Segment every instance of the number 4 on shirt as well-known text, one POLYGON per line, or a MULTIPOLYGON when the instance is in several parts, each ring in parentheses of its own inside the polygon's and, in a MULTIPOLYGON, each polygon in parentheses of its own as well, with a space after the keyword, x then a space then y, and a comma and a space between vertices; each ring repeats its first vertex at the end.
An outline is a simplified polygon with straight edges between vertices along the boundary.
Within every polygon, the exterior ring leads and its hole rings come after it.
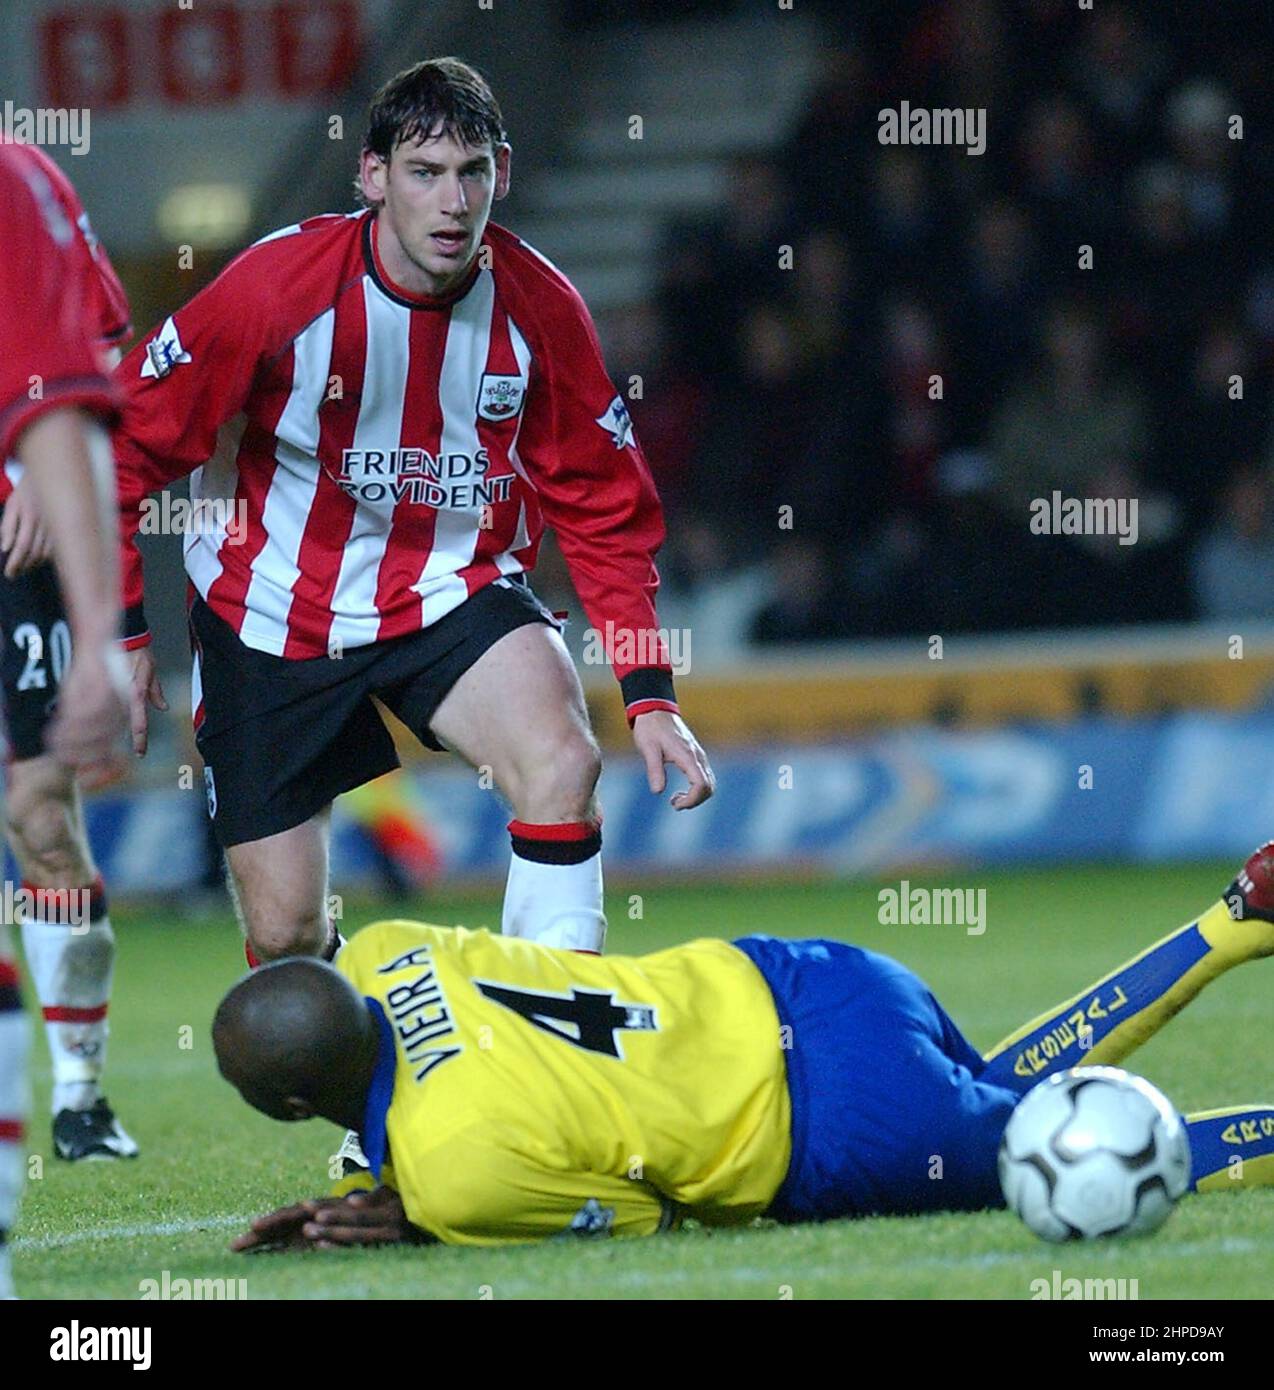
POLYGON ((588 991, 573 987, 569 994, 516 989, 492 982, 474 979, 473 984, 488 999, 519 1014, 536 1027, 578 1047, 620 1059, 624 1056, 617 1035, 619 1031, 657 1031, 656 1007, 644 1004, 615 1003, 613 992, 588 991))

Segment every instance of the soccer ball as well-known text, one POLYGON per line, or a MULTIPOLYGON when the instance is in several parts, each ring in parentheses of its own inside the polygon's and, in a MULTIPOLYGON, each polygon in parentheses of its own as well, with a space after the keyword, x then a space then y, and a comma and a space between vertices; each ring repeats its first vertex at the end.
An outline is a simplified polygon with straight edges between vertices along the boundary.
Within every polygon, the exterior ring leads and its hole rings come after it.
POLYGON ((1018 1104, 1008 1122, 999 1151, 999 1174, 1005 1201, 1039 1237, 1056 1242, 1121 1234, 1146 1234, 1159 1228, 1189 1184, 1190 1152, 1184 1124, 1165 1096, 1143 1079, 1111 1066, 1077 1067, 1054 1076, 1032 1089, 1018 1104))

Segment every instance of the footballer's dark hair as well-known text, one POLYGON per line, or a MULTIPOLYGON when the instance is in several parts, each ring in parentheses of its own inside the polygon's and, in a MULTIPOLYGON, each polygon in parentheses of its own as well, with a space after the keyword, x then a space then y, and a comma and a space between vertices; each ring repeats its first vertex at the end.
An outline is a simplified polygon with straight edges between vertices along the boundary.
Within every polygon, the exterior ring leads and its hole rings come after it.
POLYGON ((502 114, 485 76, 456 56, 427 59, 399 73, 384 84, 372 99, 363 149, 387 161, 398 144, 430 139, 446 133, 470 146, 479 146, 489 141, 494 147, 506 139, 502 114))

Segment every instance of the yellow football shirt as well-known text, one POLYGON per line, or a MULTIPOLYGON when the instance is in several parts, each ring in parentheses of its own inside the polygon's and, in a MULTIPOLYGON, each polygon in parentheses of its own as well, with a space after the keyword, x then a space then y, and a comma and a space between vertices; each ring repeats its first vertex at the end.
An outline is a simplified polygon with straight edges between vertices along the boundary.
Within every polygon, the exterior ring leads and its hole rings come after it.
POLYGON ((743 1222, 765 1210, 785 1177, 790 1155, 790 1112, 779 1020, 765 981, 745 954, 721 940, 701 940, 642 957, 598 957, 544 948, 516 938, 402 921, 368 925, 339 953, 336 967, 381 1010, 382 1052, 361 1138, 376 1175, 399 1192, 410 1222, 449 1243, 488 1244, 533 1240, 569 1231, 645 1235, 675 1224, 684 1212, 712 1225, 743 1222))

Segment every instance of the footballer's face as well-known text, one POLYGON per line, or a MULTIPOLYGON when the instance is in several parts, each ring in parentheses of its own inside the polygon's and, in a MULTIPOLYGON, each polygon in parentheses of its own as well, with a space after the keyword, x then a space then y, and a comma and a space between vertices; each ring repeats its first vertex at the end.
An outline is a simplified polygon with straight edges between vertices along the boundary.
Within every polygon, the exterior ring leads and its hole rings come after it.
POLYGON ((411 292, 440 296, 464 280, 476 255, 494 202, 508 193, 511 151, 509 144, 469 146, 445 131, 430 139, 398 144, 387 161, 372 153, 364 152, 359 170, 365 199, 378 209, 378 253, 391 279, 411 292))
POLYGON ((270 1118, 284 1122, 296 1122, 313 1118, 316 1113, 307 1101, 295 1096, 283 1096, 271 1089, 256 1085, 247 1077, 229 1073, 223 1065, 222 1073, 239 1092, 242 1098, 249 1106, 270 1118))

